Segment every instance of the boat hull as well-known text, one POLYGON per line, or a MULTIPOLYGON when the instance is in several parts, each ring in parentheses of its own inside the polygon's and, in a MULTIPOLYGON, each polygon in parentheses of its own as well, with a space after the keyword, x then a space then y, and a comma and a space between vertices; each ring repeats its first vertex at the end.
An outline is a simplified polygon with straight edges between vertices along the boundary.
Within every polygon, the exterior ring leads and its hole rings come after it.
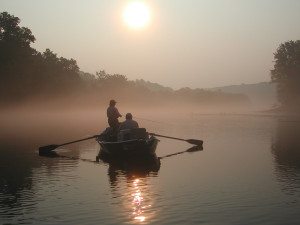
POLYGON ((152 136, 148 139, 136 139, 124 141, 116 142, 109 142, 98 140, 98 142, 100 145, 100 153, 98 154, 102 154, 112 156, 120 156, 124 157, 129 156, 127 157, 136 156, 143 156, 154 155, 156 150, 157 145, 159 140, 152 136))

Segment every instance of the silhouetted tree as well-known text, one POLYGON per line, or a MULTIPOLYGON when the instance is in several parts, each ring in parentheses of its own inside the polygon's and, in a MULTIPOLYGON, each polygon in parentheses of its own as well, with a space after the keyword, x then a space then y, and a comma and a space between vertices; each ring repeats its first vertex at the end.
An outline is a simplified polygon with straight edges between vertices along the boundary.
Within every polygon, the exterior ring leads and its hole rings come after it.
POLYGON ((25 27, 19 27, 20 19, 17 17, 11 15, 6 12, 2 12, 0 15, 0 42, 13 43, 23 47, 29 47, 31 43, 35 42, 35 37, 34 37, 29 29, 25 27))
POLYGON ((67 59, 62 57, 58 58, 57 55, 48 49, 43 53, 38 52, 29 45, 35 41, 35 38, 29 28, 19 26, 20 20, 18 17, 13 16, 6 12, 2 12, 0 15, 0 98, 1 102, 10 102, 21 101, 27 97, 31 97, 38 94, 48 95, 59 94, 65 92, 69 92, 76 87, 80 86, 81 80, 79 74, 79 67, 74 59, 67 59))
POLYGON ((17 96, 22 96, 26 93, 26 88, 25 86, 31 82, 32 69, 31 65, 34 63, 37 52, 29 46, 34 42, 35 38, 27 27, 19 27, 20 19, 11 15, 6 12, 0 13, 0 91, 1 97, 6 96, 13 98, 17 96))
POLYGON ((44 67, 42 73, 44 74, 45 78, 44 82, 50 82, 50 87, 51 85, 53 89, 54 84, 57 87, 61 86, 63 88, 67 88, 68 86, 75 87, 72 85, 75 85, 81 81, 81 79, 79 73, 79 68, 75 60, 73 59, 67 59, 62 57, 58 58, 57 54, 53 53, 50 49, 46 49, 44 53, 41 55, 43 60, 43 63, 44 67))
POLYGON ((271 76, 272 82, 277 83, 278 99, 282 106, 289 108, 293 108, 299 107, 300 103, 300 40, 295 41, 291 41, 281 44, 274 55, 275 62, 274 69, 271 70, 271 76))
POLYGON ((105 70, 101 70, 98 72, 96 72, 97 80, 99 81, 103 81, 101 82, 105 81, 111 83, 119 84, 122 83, 126 83, 128 79, 127 78, 125 75, 117 74, 112 74, 114 75, 106 73, 105 70))

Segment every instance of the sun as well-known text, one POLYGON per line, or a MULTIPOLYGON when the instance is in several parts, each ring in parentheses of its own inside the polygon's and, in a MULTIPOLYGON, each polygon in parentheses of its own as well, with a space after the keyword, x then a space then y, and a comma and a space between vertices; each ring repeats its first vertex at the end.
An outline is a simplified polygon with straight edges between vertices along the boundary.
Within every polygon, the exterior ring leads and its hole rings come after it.
POLYGON ((148 6, 143 2, 138 1, 134 1, 127 4, 128 5, 124 8, 123 15, 123 20, 128 27, 135 29, 139 29, 144 28, 149 24, 150 20, 150 10, 148 6))

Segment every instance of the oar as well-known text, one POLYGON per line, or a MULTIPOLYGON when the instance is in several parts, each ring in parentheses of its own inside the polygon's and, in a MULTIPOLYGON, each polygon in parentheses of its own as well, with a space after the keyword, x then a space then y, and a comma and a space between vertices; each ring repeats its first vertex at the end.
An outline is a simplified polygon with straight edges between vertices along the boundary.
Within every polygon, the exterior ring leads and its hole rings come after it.
POLYGON ((202 140, 192 139, 185 139, 174 137, 167 136, 153 133, 149 133, 149 134, 154 136, 167 138, 176 140, 185 141, 189 143, 195 145, 200 146, 204 143, 203 142, 202 140))
POLYGON ((86 138, 73 141, 64 143, 62 144, 57 145, 55 144, 44 146, 40 147, 39 150, 39 154, 42 155, 46 155, 51 153, 51 151, 52 151, 59 147, 70 144, 79 142, 95 138, 99 137, 99 135, 96 135, 86 138))
POLYGON ((201 146, 194 146, 184 151, 178 152, 163 156, 164 157, 159 157, 157 158, 161 159, 177 155, 182 154, 188 152, 189 152, 189 153, 203 150, 203 147, 201 146))

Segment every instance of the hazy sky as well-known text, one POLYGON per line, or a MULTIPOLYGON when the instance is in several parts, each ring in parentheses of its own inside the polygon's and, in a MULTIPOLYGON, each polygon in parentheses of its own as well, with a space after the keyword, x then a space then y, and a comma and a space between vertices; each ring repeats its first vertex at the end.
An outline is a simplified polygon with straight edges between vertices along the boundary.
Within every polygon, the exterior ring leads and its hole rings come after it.
POLYGON ((145 1, 151 7, 151 24, 146 28, 139 30, 133 30, 124 25, 122 18, 122 10, 129 1, 121 0, 0 0, 0 11, 6 11, 22 19, 21 25, 30 28, 37 39, 33 47, 40 51, 49 48, 63 57, 76 59, 82 71, 93 72, 103 69, 110 73, 122 73, 132 80, 141 78, 175 88, 188 86, 194 88, 202 88, 244 83, 253 83, 263 81, 269 81, 269 71, 273 65, 273 54, 280 43, 290 40, 300 39, 299 23, 300 19, 300 0, 159 0, 145 1))

